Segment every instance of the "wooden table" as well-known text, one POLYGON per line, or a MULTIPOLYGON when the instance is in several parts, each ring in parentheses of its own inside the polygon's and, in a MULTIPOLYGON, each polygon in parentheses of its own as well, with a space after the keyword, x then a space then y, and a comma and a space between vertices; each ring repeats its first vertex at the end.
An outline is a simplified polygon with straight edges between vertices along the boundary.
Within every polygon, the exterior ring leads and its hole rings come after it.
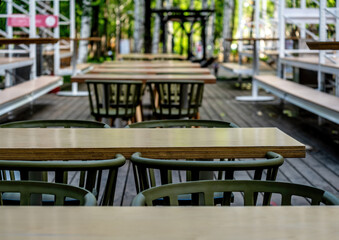
POLYGON ((124 74, 84 74, 82 75, 76 75, 71 78, 72 83, 73 82, 77 82, 82 83, 86 81, 84 80, 130 80, 141 81, 144 83, 151 80, 160 81, 164 80, 173 81, 187 80, 188 81, 204 81, 205 84, 214 84, 216 83, 216 79, 214 75, 210 74, 200 75, 194 74, 196 75, 172 75, 166 74, 160 75, 140 74, 136 75, 130 74, 132 75, 124 74))
POLYGON ((273 151, 281 154, 287 158, 299 158, 305 157, 305 146, 280 130, 276 128, 217 128, 175 129, 65 129, 12 129, 0 128, 0 159, 8 160, 12 159, 23 160, 42 160, 46 159, 57 160, 86 159, 106 159, 113 158, 118 152, 128 158, 135 152, 141 152, 145 157, 158 158, 170 158, 187 159, 191 158, 200 159, 223 158, 264 158, 267 151, 273 151))
POLYGON ((339 233, 338 222, 339 206, 306 206, 301 207, 0 207, 0 238, 5 240, 38 240, 42 239, 85 240, 106 240, 110 239, 129 240, 133 239, 144 240, 157 239, 168 240, 179 239, 183 240, 202 239, 235 239, 240 240, 305 239, 309 240, 330 239, 338 239, 339 233))
POLYGON ((312 50, 339 50, 339 42, 329 41, 327 42, 306 42, 307 46, 312 50))
POLYGON ((186 57, 178 54, 162 53, 158 54, 136 53, 132 53, 128 54, 119 54, 117 55, 117 59, 131 59, 138 60, 136 59, 145 60, 153 60, 157 59, 174 60, 184 60, 188 58, 186 57))
POLYGON ((109 63, 111 62, 101 64, 100 67, 103 68, 126 68, 130 69, 139 68, 185 68, 189 67, 190 68, 199 68, 201 67, 199 63, 183 62, 174 62, 170 63, 164 62, 151 62, 147 63, 141 62, 140 63, 132 61, 133 62, 126 61, 122 61, 122 62, 118 64, 114 63, 109 63))
POLYGON ((91 70, 89 73, 112 74, 112 73, 125 74, 192 74, 190 75, 199 74, 211 74, 210 70, 206 68, 129 68, 109 68, 103 67, 103 68, 99 66, 91 70))

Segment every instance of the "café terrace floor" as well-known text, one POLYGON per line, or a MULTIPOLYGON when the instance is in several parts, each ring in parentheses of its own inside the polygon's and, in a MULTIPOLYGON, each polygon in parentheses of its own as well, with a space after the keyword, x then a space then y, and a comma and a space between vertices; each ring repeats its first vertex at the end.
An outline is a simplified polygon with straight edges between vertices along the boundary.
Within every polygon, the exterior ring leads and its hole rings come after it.
MULTIPOLYGON (((250 90, 246 90, 234 87, 234 82, 224 81, 218 81, 216 85, 206 85, 204 94, 203 105, 200 111, 201 115, 201 119, 209 119, 229 121, 236 123, 239 127, 276 127, 293 137, 307 146, 307 151, 306 158, 302 159, 286 159, 285 163, 280 167, 277 179, 283 181, 291 182, 315 186, 331 192, 339 197, 339 126, 324 120, 321 126, 318 125, 318 117, 308 112, 288 104, 283 105, 279 99, 269 102, 239 102, 235 100, 235 96, 246 95, 250 95, 250 90), (293 118, 287 115, 295 115, 293 118)), ((14 112, 9 116, 0 118, 0 123, 11 121, 41 119, 68 119, 93 120, 89 113, 88 97, 62 97, 55 94, 47 94, 37 99, 34 104, 33 109, 28 106, 14 112)), ((135 194, 133 173, 131 165, 127 164, 119 171, 115 201, 114 205, 129 205, 135 194)), ((145 118, 150 118, 149 100, 145 99, 144 104, 145 118)), ((242 174, 242 178, 249 178, 249 174, 242 174)), ((83 85, 79 88, 85 90, 83 85)), ((260 94, 268 94, 263 91, 260 94)))

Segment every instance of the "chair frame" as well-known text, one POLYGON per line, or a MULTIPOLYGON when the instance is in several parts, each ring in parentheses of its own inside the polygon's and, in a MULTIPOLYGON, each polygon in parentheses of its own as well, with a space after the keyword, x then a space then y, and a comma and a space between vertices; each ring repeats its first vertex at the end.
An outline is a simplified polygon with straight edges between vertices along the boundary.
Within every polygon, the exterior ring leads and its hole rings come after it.
POLYGON ((15 193, 20 193, 20 205, 36 205, 36 201, 35 203, 30 202, 31 196, 33 194, 45 194, 54 195, 55 197, 54 203, 58 206, 64 206, 66 197, 78 200, 81 206, 96 206, 96 199, 94 195, 87 190, 82 188, 77 187, 64 184, 56 183, 52 183, 33 181, 0 181, 0 205, 3 205, 2 197, 2 193, 14 192, 15 193))
MULTIPOLYGON (((161 198, 166 200, 167 205, 174 206, 179 206, 178 196, 184 194, 192 194, 192 205, 214 206, 214 192, 221 192, 227 193, 234 192, 244 192, 244 206, 257 206, 257 194, 261 192, 269 194, 278 193, 282 195, 282 200, 281 205, 287 206, 291 204, 291 200, 292 196, 298 196, 312 199, 311 205, 319 205, 323 203, 327 205, 339 205, 339 199, 329 192, 314 187, 298 184, 270 181, 226 180, 220 181, 203 181, 172 184, 165 185, 148 189, 138 194, 134 199, 131 206, 153 206, 154 201, 161 198), (193 194, 199 194, 199 198, 194 199, 193 194)), ((263 201, 263 206, 267 206, 271 203, 263 201)), ((223 205, 230 206, 230 201, 223 205)))
POLYGON ((74 128, 110 128, 107 124, 99 122, 92 121, 78 120, 61 120, 57 119, 59 120, 33 120, 21 121, 11 122, 3 124, 0 125, 0 128, 42 128, 53 127, 74 128))
MULTIPOLYGON (((86 189, 94 194, 98 198, 102 193, 102 198, 100 199, 99 204, 104 206, 109 205, 113 205, 118 171, 118 168, 124 165, 126 161, 124 157, 118 153, 114 159, 102 160, 83 160, 75 161, 77 160, 63 161, 34 161, 4 160, 0 160, 0 170, 10 170, 10 178, 14 179, 13 171, 20 171, 20 180, 29 180, 29 173, 33 171, 55 172, 55 182, 67 184, 68 180, 67 172, 72 171, 80 171, 80 177, 79 186, 86 189), (109 171, 105 187, 102 191, 101 186, 102 170, 109 170, 109 171)), ((5 175, 5 171, 2 171, 2 180, 6 180, 9 178, 5 175)), ((47 181, 47 173, 46 178, 41 181, 47 181)))
POLYGON ((221 180, 224 176, 219 172, 224 172, 225 174, 224 179, 233 179, 235 170, 236 171, 254 170, 254 180, 260 180, 265 169, 267 169, 266 180, 275 180, 278 172, 278 168, 284 163, 284 158, 279 154, 272 152, 267 152, 266 157, 267 159, 236 161, 222 161, 186 160, 153 159, 142 157, 140 152, 132 154, 131 161, 133 166, 135 182, 137 193, 156 186, 156 182, 154 173, 154 169, 160 169, 161 185, 172 183, 172 179, 171 170, 184 170, 188 172, 189 181, 199 181, 200 172, 211 171, 219 171, 218 179, 221 180))
POLYGON ((125 120, 134 122, 136 117, 136 108, 140 105, 141 101, 141 94, 143 82, 139 81, 134 81, 100 80, 86 80, 87 87, 89 95, 89 99, 90 109, 91 114, 97 121, 101 121, 102 118, 111 118, 113 125, 115 119, 118 118, 125 120), (117 88, 115 99, 116 100, 114 104, 112 104, 111 99, 113 95, 111 93, 111 86, 116 86, 117 88), (103 85, 103 96, 101 96, 104 99, 100 99, 100 97, 98 86, 103 85), (121 89, 126 85, 128 94, 122 94, 121 89), (130 91, 132 86, 134 86, 135 90, 131 96, 130 91), (92 95, 92 86, 94 91, 94 100, 93 102, 92 95))
POLYGON ((149 87, 151 98, 151 102, 152 106, 153 116, 159 119, 178 119, 187 117, 191 119, 192 118, 199 119, 199 107, 201 106, 202 102, 204 86, 204 81, 164 81, 148 81, 147 84, 149 87), (168 97, 167 94, 167 101, 165 100, 162 101, 162 97, 166 98, 163 89, 167 89, 167 93, 171 93, 171 86, 181 84, 179 95, 179 104, 172 103, 172 96, 168 97), (193 96, 192 88, 195 88, 197 92, 197 96, 193 96), (187 87, 184 86, 187 85, 187 87))
POLYGON ((193 127, 197 127, 216 128, 237 128, 239 127, 235 124, 230 122, 219 121, 215 120, 203 120, 191 119, 183 120, 180 119, 176 120, 156 120, 139 122, 128 125, 126 128, 162 128, 181 127, 188 128, 193 127))

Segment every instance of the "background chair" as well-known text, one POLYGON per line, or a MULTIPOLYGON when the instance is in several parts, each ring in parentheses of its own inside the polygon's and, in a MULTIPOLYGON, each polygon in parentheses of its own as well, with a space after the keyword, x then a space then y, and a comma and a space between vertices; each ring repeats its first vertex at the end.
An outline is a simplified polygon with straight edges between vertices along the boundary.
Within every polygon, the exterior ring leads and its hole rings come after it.
POLYGON ((3 124, 0 125, 0 128, 110 128, 107 124, 99 122, 80 120, 29 120, 25 121, 21 121, 11 122, 3 124))
MULTIPOLYGON (((133 165, 136 189, 138 193, 150 188, 170 183, 190 181, 197 181, 201 179, 203 172, 210 171, 216 171, 213 175, 213 179, 233 179, 236 172, 252 171, 254 172, 253 177, 254 180, 261 180, 264 170, 266 170, 266 180, 275 180, 277 175, 278 169, 284 162, 284 158, 279 154, 272 152, 267 152, 266 159, 254 160, 219 161, 189 160, 152 159, 142 157, 140 153, 134 153, 131 158, 131 161, 133 165)), ((270 195, 265 196, 265 201, 269 201, 270 195)), ((223 198, 225 197, 219 196, 217 198, 223 198)))
MULTIPOLYGON (((268 181, 248 181, 244 180, 240 181, 232 180, 226 180, 222 181, 205 181, 170 184, 149 189, 146 190, 138 194, 134 199, 132 203, 133 206, 155 206, 158 199, 162 198, 167 205, 175 206, 179 206, 178 196, 185 194, 192 194, 192 201, 192 205, 198 205, 211 206, 215 205, 214 196, 214 192, 224 192, 222 193, 238 192, 243 193, 236 195, 243 199, 243 205, 248 206, 264 205, 265 207, 271 203, 263 201, 260 204, 257 200, 258 193, 266 193, 273 194, 275 193, 281 196, 281 205, 292 205, 292 197, 297 196, 307 198, 311 205, 319 205, 322 203, 328 205, 339 205, 339 199, 329 192, 316 188, 308 186, 297 184, 268 181), (193 197, 196 194, 200 195, 196 198, 193 197)), ((230 202, 225 201, 221 204, 230 206, 230 202)))
POLYGON ((174 127, 183 128, 200 127, 213 128, 234 128, 239 127, 235 124, 230 122, 211 120, 191 120, 193 119, 187 120, 183 120, 177 119, 179 120, 161 120, 145 121, 141 122, 133 123, 125 127, 130 128, 170 128, 174 127))
POLYGON ((20 205, 37 205, 38 202, 36 200, 38 196, 45 195, 49 195, 53 200, 48 205, 65 205, 66 201, 65 200, 66 198, 70 198, 77 201, 78 205, 87 206, 96 206, 96 200, 93 194, 88 191, 84 189, 73 186, 62 184, 40 182, 28 181, 0 181, 0 200, 1 205, 4 205, 4 202, 2 198, 2 194, 11 192, 14 193, 20 193, 16 195, 20 197, 20 205))
POLYGON ((169 81, 149 81, 148 84, 150 90, 153 115, 156 119, 174 119, 187 118, 191 119, 194 118, 199 119, 199 107, 201 106, 202 102, 204 86, 204 82, 196 81, 177 81, 173 82, 169 81))
POLYGON ((142 82, 138 81, 96 81, 91 81, 87 80, 86 82, 89 94, 89 101, 91 114, 97 121, 101 121, 103 117, 104 118, 110 118, 113 123, 116 118, 120 118, 124 120, 134 122, 136 115, 136 108, 140 103, 140 99, 142 84, 142 82))
MULTIPOLYGON (((7 179, 15 180, 17 176, 14 176, 13 171, 19 171, 19 180, 29 180, 30 173, 34 174, 36 171, 41 172, 41 171, 48 172, 48 175, 43 173, 41 181, 46 181, 69 184, 84 188, 93 193, 96 197, 98 199, 99 205, 113 205, 118 169, 121 166, 125 164, 125 158, 121 155, 117 153, 116 158, 107 160, 69 161, 28 161, 6 160, 0 160, 0 168, 2 171, 0 177, 1 180, 9 180, 7 179), (10 170, 9 172, 4 170, 10 170), (79 172, 73 172, 75 171, 81 171, 79 172)), ((8 193, 3 196, 4 199, 14 202, 18 200, 17 196, 8 193)))

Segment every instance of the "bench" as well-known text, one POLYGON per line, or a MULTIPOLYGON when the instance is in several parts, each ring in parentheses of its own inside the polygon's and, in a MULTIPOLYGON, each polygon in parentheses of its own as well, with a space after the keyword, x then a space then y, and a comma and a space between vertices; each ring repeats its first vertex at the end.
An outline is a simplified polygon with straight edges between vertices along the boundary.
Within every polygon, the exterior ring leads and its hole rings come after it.
POLYGON ((63 81, 62 77, 56 76, 40 76, 38 78, 18 84, 0 91, 0 116, 26 104, 31 102, 35 99, 62 85, 63 81))
POLYGON ((337 97, 300 84, 273 76, 266 75, 266 76, 261 75, 257 75, 253 77, 253 81, 255 81, 258 87, 264 88, 273 94, 299 107, 309 111, 333 122, 339 125, 339 98, 337 97))
POLYGON ((253 74, 253 70, 252 66, 246 65, 242 65, 235 63, 223 63, 221 64, 220 64, 223 68, 236 74, 241 75, 245 75, 252 76, 253 74))

